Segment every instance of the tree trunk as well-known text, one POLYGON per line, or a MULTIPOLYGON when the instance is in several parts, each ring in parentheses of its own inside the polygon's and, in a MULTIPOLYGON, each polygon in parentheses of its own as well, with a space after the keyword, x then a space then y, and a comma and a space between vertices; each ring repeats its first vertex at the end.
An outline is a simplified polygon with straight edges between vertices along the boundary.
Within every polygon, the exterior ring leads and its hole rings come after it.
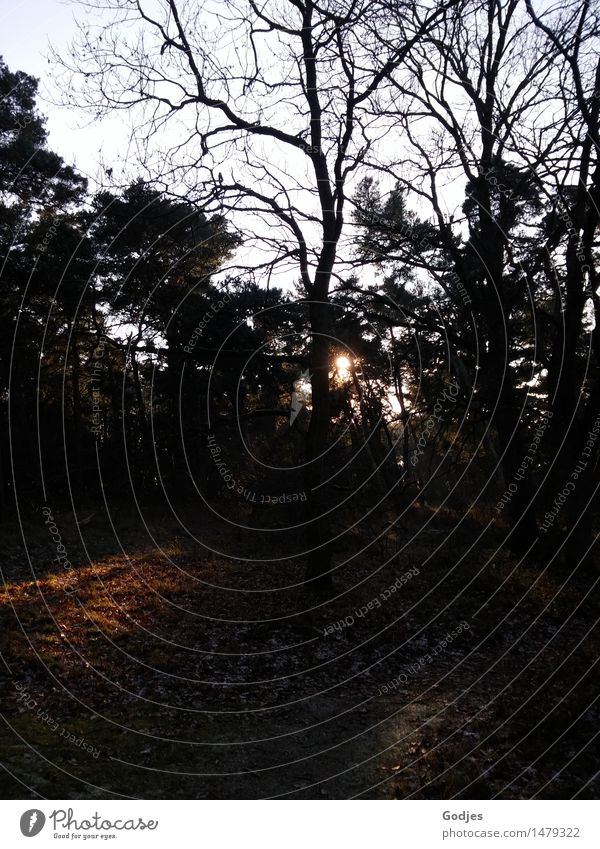
POLYGON ((577 449, 577 456, 573 457, 567 478, 574 483, 574 489, 567 503, 566 520, 568 535, 565 545, 567 564, 571 569, 581 565, 587 567, 593 563, 593 523, 597 499, 595 497, 598 485, 598 459, 600 452, 600 382, 597 380, 588 400, 577 434, 573 442, 577 449))
POLYGON ((507 398, 502 392, 493 420, 497 430, 504 478, 509 483, 515 482, 517 488, 507 506, 507 513, 510 530, 508 544, 515 554, 522 555, 528 552, 538 538, 538 531, 533 501, 533 490, 530 479, 526 476, 519 480, 515 477, 526 454, 522 438, 520 421, 515 399, 507 398))
POLYGON ((139 372, 139 365, 137 361, 136 351, 133 345, 130 349, 130 357, 135 397, 141 432, 144 460, 143 467, 150 471, 150 480, 153 481, 154 477, 152 470, 154 466, 155 459, 153 455, 153 444, 141 384, 139 372))
POLYGON ((328 536, 329 521, 323 515, 330 505, 323 486, 325 475, 325 453, 328 447, 330 422, 330 394, 329 377, 331 305, 324 302, 311 302, 310 307, 310 317, 312 334, 311 363, 312 410, 307 437, 307 456, 305 474, 307 494, 306 515, 309 551, 306 575, 306 584, 309 589, 322 593, 328 593, 332 588, 331 568, 332 552, 328 536))
POLYGON ((171 421, 168 433, 167 442, 170 465, 169 479, 179 496, 189 492, 189 478, 186 472, 182 442, 182 434, 180 418, 180 400, 181 382, 184 360, 181 354, 181 344, 172 322, 167 331, 167 380, 169 400, 169 412, 171 421))
POLYGON ((8 502, 6 489, 8 477, 6 473, 4 458, 4 444, 3 446, 4 435, 7 431, 5 416, 1 414, 0 419, 0 522, 6 519, 8 514, 8 502))
POLYGON ((80 507, 85 495, 85 488, 83 464, 82 433, 82 418, 79 353, 75 328, 70 326, 72 368, 71 373, 72 406, 73 414, 73 444, 75 459, 75 472, 76 490, 80 507))
MULTIPOLYGON (((506 484, 517 483, 517 489, 509 503, 507 514, 510 526, 508 544, 515 554, 523 555, 532 547, 539 534, 532 500, 533 492, 529 477, 514 480, 524 456, 523 433, 520 408, 510 363, 512 358, 511 338, 505 336, 505 328, 509 324, 512 308, 510 297, 506 293, 504 274, 504 260, 506 245, 506 235, 498 224, 491 205, 490 188, 485 178, 480 177, 473 195, 479 205, 480 233, 476 245, 480 257, 486 257, 483 267, 485 283, 481 302, 489 336, 488 379, 493 392, 490 400, 493 411, 491 418, 498 435, 502 468, 506 484)), ((491 114, 482 125, 483 133, 482 173, 488 173, 492 165, 493 136, 491 114)))

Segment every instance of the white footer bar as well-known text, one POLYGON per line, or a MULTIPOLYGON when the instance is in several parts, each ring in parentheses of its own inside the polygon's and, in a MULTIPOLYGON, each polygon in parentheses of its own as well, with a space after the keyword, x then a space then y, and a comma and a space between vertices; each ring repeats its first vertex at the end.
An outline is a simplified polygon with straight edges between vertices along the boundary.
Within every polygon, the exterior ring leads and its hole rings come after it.
POLYGON ((514 849, 542 847, 588 849, 600 848, 600 801, 478 801, 456 802, 432 801, 173 801, 164 800, 144 801, 11 801, 0 802, 0 845, 5 849, 28 845, 38 847, 68 844, 125 847, 236 849, 365 849, 369 847, 433 849, 440 847, 504 847, 514 849))

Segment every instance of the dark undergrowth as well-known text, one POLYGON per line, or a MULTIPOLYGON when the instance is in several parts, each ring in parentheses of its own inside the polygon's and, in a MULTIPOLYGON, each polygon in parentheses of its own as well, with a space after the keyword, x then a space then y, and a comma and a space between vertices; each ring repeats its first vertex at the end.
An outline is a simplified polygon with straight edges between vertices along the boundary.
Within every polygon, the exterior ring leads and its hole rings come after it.
POLYGON ((4 586, 0 598, 2 792, 5 798, 493 798, 597 798, 598 652, 596 573, 530 559, 521 563, 501 546, 501 533, 481 519, 423 507, 408 513, 383 535, 392 514, 353 527, 347 517, 332 520, 337 531, 333 598, 312 597, 303 587, 302 539, 282 521, 251 537, 209 513, 166 518, 157 511, 108 517, 99 509, 78 527, 69 513, 54 516, 73 570, 57 564, 44 523, 23 520, 28 558, 15 526, 2 528, 4 586))

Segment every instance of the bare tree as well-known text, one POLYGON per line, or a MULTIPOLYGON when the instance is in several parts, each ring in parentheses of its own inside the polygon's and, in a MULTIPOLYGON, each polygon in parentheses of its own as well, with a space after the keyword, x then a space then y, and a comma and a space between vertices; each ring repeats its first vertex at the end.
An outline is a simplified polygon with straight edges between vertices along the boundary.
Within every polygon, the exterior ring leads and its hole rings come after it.
POLYGON ((574 565, 589 556, 592 544, 592 506, 599 483, 597 433, 600 426, 600 313, 599 282, 596 267, 600 218, 600 62, 599 55, 600 16, 597 6, 584 0, 572 0, 554 8, 526 0, 527 11, 537 30, 545 40, 545 49, 556 56, 553 76, 544 89, 553 119, 529 146, 529 158, 541 161, 535 173, 547 197, 550 210, 537 259, 537 273, 545 277, 553 308, 543 314, 550 327, 547 372, 548 403, 553 415, 548 432, 548 442, 552 457, 552 466, 547 480, 545 506, 549 508, 565 486, 573 487, 564 512, 568 531, 566 550, 570 562, 574 565))
MULTIPOLYGON (((415 247, 415 237, 410 232, 396 246, 399 256, 417 263, 443 291, 454 312, 442 329, 453 349, 449 355, 459 379, 466 372, 459 362, 466 349, 477 370, 462 387, 487 414, 498 446, 503 481, 511 483, 527 448, 523 424, 528 397, 522 373, 522 340, 512 332, 516 319, 523 321, 523 303, 527 309, 527 290, 521 281, 525 239, 524 225, 530 226, 539 212, 538 187, 532 188, 537 161, 522 156, 522 138, 531 135, 547 98, 544 84, 552 70, 557 48, 542 49, 540 36, 532 25, 522 0, 463 0, 425 34, 408 58, 402 71, 393 68, 389 78, 401 107, 392 106, 389 116, 392 128, 399 136, 399 156, 394 166, 386 168, 385 177, 394 176, 396 188, 416 197, 429 213, 431 226, 424 246, 415 247)), ((527 551, 537 537, 532 486, 525 478, 510 502, 511 540, 517 550, 527 551)))
POLYGON ((395 13, 390 19, 389 4, 364 0, 228 0, 207 5, 175 0, 146 3, 141 0, 112 0, 85 5, 100 12, 97 25, 88 17, 68 58, 58 58, 62 69, 70 75, 69 98, 99 114, 116 109, 135 110, 135 137, 150 176, 191 188, 207 208, 235 211, 248 244, 269 252, 262 268, 269 271, 293 263, 308 301, 312 411, 307 443, 308 522, 310 550, 307 578, 315 588, 328 588, 331 556, 322 515, 328 502, 323 486, 329 427, 330 338, 332 327, 329 294, 343 232, 347 186, 368 155, 381 145, 381 130, 373 109, 381 90, 434 23, 444 16, 455 0, 444 3, 393 2, 395 13))

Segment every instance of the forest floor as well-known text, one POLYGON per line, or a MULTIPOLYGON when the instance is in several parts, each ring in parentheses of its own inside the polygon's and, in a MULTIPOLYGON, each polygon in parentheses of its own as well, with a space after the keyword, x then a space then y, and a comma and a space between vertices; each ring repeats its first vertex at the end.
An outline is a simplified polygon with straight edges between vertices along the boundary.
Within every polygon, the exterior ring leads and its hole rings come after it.
MULTIPOLYGON (((303 563, 284 556, 290 543, 270 533, 254 534, 254 560, 225 558, 157 516, 147 527, 129 515, 111 528, 100 513, 78 531, 71 517, 57 513, 55 520, 74 571, 57 564, 42 521, 23 524, 33 571, 16 531, 1 535, 3 585, 0 592, 0 750, 2 798, 511 798, 598 798, 599 658, 597 574, 522 562, 497 547, 499 534, 472 519, 460 522, 453 513, 420 508, 367 548, 361 531, 345 533, 336 549, 335 597, 324 602, 312 596, 302 587, 303 563)), ((218 544, 222 524, 213 516, 188 517, 188 527, 218 544)))

